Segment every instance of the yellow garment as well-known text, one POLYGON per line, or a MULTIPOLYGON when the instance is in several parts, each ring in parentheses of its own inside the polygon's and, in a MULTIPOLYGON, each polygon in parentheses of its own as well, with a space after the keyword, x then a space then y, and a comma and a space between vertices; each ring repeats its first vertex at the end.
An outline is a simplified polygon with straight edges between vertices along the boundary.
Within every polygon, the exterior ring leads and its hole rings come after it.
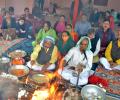
MULTIPOLYGON (((48 62, 53 64, 57 61, 58 55, 58 50, 56 46, 55 45, 52 53, 51 60, 48 62)), ((41 49, 41 46, 40 45, 36 45, 36 47, 34 49, 33 53, 31 55, 31 60, 35 60, 35 62, 41 49)))
POLYGON ((94 56, 93 57, 93 63, 97 63, 99 60, 99 59, 98 55, 94 56))
MULTIPOLYGON (((105 57, 106 57, 108 61, 113 61, 112 57, 111 56, 112 43, 112 41, 111 41, 106 49, 105 53, 105 57)), ((119 64, 120 64, 120 59, 116 60, 116 63, 119 64)), ((118 47, 120 47, 120 41, 118 41, 118 47)), ((117 51, 116 50, 116 52, 117 52, 117 51)))

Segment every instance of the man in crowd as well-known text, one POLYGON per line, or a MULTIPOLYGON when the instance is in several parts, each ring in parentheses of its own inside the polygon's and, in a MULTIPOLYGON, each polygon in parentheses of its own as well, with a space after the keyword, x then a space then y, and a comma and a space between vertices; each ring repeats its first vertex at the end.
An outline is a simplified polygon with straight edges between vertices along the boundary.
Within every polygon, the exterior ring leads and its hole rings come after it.
POLYGON ((110 23, 109 19, 105 19, 103 23, 103 24, 102 28, 99 28, 96 32, 96 37, 100 38, 101 40, 101 46, 99 54, 100 58, 101 56, 104 57, 105 55, 104 56, 106 48, 110 42, 111 41, 115 40, 115 35, 111 28, 110 27, 110 23))
POLYGON ((104 57, 100 58, 100 62, 105 68, 111 70, 115 68, 113 67, 115 67, 120 70, 120 27, 119 25, 117 35, 117 39, 113 41, 111 41, 107 47, 105 53, 105 57, 107 58, 102 58, 104 57))
POLYGON ((31 59, 30 63, 33 69, 38 70, 54 70, 55 68, 55 62, 57 61, 58 55, 58 50, 56 46, 55 47, 55 42, 54 38, 50 37, 51 36, 47 36, 47 38, 46 36, 42 42, 41 40, 41 43, 37 45, 36 46, 34 49, 33 53, 31 55, 31 59), (38 67, 35 67, 36 66, 38 67))
POLYGON ((84 36, 86 35, 88 31, 91 27, 91 25, 89 21, 88 23, 88 19, 86 15, 84 14, 83 14, 80 21, 77 22, 75 26, 75 32, 77 32, 79 37, 84 36))

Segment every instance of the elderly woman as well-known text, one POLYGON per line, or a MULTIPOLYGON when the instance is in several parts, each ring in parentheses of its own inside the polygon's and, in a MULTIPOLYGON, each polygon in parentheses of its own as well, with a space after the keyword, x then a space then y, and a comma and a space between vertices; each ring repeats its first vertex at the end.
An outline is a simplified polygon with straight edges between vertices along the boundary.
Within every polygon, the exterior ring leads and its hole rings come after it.
POLYGON ((61 56, 65 56, 69 50, 73 47, 74 47, 75 44, 71 37, 69 32, 68 31, 64 31, 62 34, 62 38, 58 40, 57 45, 59 51, 61 55, 61 56))
POLYGON ((55 30, 52 28, 51 27, 51 23, 48 21, 47 20, 44 24, 43 28, 41 29, 40 30, 37 35, 36 38, 35 42, 34 40, 32 44, 33 46, 37 46, 35 45, 39 43, 39 41, 40 41, 46 37, 46 36, 50 36, 54 38, 56 41, 57 37, 55 30))
POLYGON ((88 83, 88 78, 90 74, 90 71, 92 66, 93 54, 90 50, 91 46, 91 43, 89 38, 84 36, 85 37, 83 37, 78 41, 77 46, 71 49, 70 50, 67 54, 63 59, 63 66, 66 67, 62 70, 59 70, 59 72, 64 79, 69 80, 70 80, 71 83, 75 85, 84 85, 88 83), (76 75, 78 76, 80 77, 76 77, 76 75))
POLYGON ((36 47, 34 49, 33 53, 31 55, 31 59, 30 64, 31 64, 33 69, 38 70, 51 70, 55 69, 55 62, 57 61, 58 55, 58 50, 56 46, 55 47, 55 42, 54 38, 53 38, 49 36, 45 37, 44 39, 40 44, 36 45, 36 47))

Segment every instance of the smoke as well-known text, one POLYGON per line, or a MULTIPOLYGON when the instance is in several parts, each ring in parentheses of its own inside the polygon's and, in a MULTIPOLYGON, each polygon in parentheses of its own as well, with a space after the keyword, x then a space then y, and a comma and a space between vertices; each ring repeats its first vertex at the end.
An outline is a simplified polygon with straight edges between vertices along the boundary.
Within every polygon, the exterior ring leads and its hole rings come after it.
POLYGON ((6 78, 0 77, 0 100, 5 100, 12 99, 16 100, 17 98, 19 88, 17 82, 14 80, 13 80, 6 78))

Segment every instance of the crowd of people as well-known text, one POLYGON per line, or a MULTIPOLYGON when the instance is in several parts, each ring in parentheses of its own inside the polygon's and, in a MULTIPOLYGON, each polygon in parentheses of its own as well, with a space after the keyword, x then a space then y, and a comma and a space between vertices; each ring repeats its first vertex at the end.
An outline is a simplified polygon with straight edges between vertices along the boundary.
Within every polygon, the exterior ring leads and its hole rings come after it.
POLYGON ((35 23, 36 17, 31 14, 28 7, 24 9, 24 14, 17 18, 16 17, 14 13, 14 8, 10 6, 8 11, 3 10, 3 12, 0 16, 0 28, 1 26, 0 34, 1 32, 0 36, 1 38, 4 34, 3 30, 10 29, 15 29, 16 35, 18 38, 22 38, 35 39, 32 43, 33 47, 34 47, 29 64, 30 65, 34 66, 35 65, 40 66, 36 69, 41 70, 54 70, 59 69, 58 72, 64 79, 69 80, 72 84, 76 84, 77 80, 76 73, 78 74, 79 72, 79 80, 78 85, 84 85, 88 83, 88 77, 95 72, 96 69, 99 65, 100 64, 105 68, 109 70, 113 70, 113 67, 117 67, 119 71, 120 63, 120 34, 119 17, 119 13, 118 16, 117 16, 114 10, 108 11, 105 12, 105 15, 100 13, 96 8, 90 15, 88 19, 88 17, 84 12, 81 16, 81 19, 77 21, 74 30, 70 23, 68 23, 64 15, 61 15, 59 19, 55 24, 54 26, 51 25, 51 21, 47 21, 41 20, 45 22, 43 22, 39 21, 39 25, 35 28, 35 23), (57 68, 60 64, 63 68, 61 69, 57 68), (117 31, 116 33, 115 29, 116 27, 117 31), (38 30, 39 28, 39 31, 35 31, 38 30), (95 28, 97 27, 98 29, 95 28))

